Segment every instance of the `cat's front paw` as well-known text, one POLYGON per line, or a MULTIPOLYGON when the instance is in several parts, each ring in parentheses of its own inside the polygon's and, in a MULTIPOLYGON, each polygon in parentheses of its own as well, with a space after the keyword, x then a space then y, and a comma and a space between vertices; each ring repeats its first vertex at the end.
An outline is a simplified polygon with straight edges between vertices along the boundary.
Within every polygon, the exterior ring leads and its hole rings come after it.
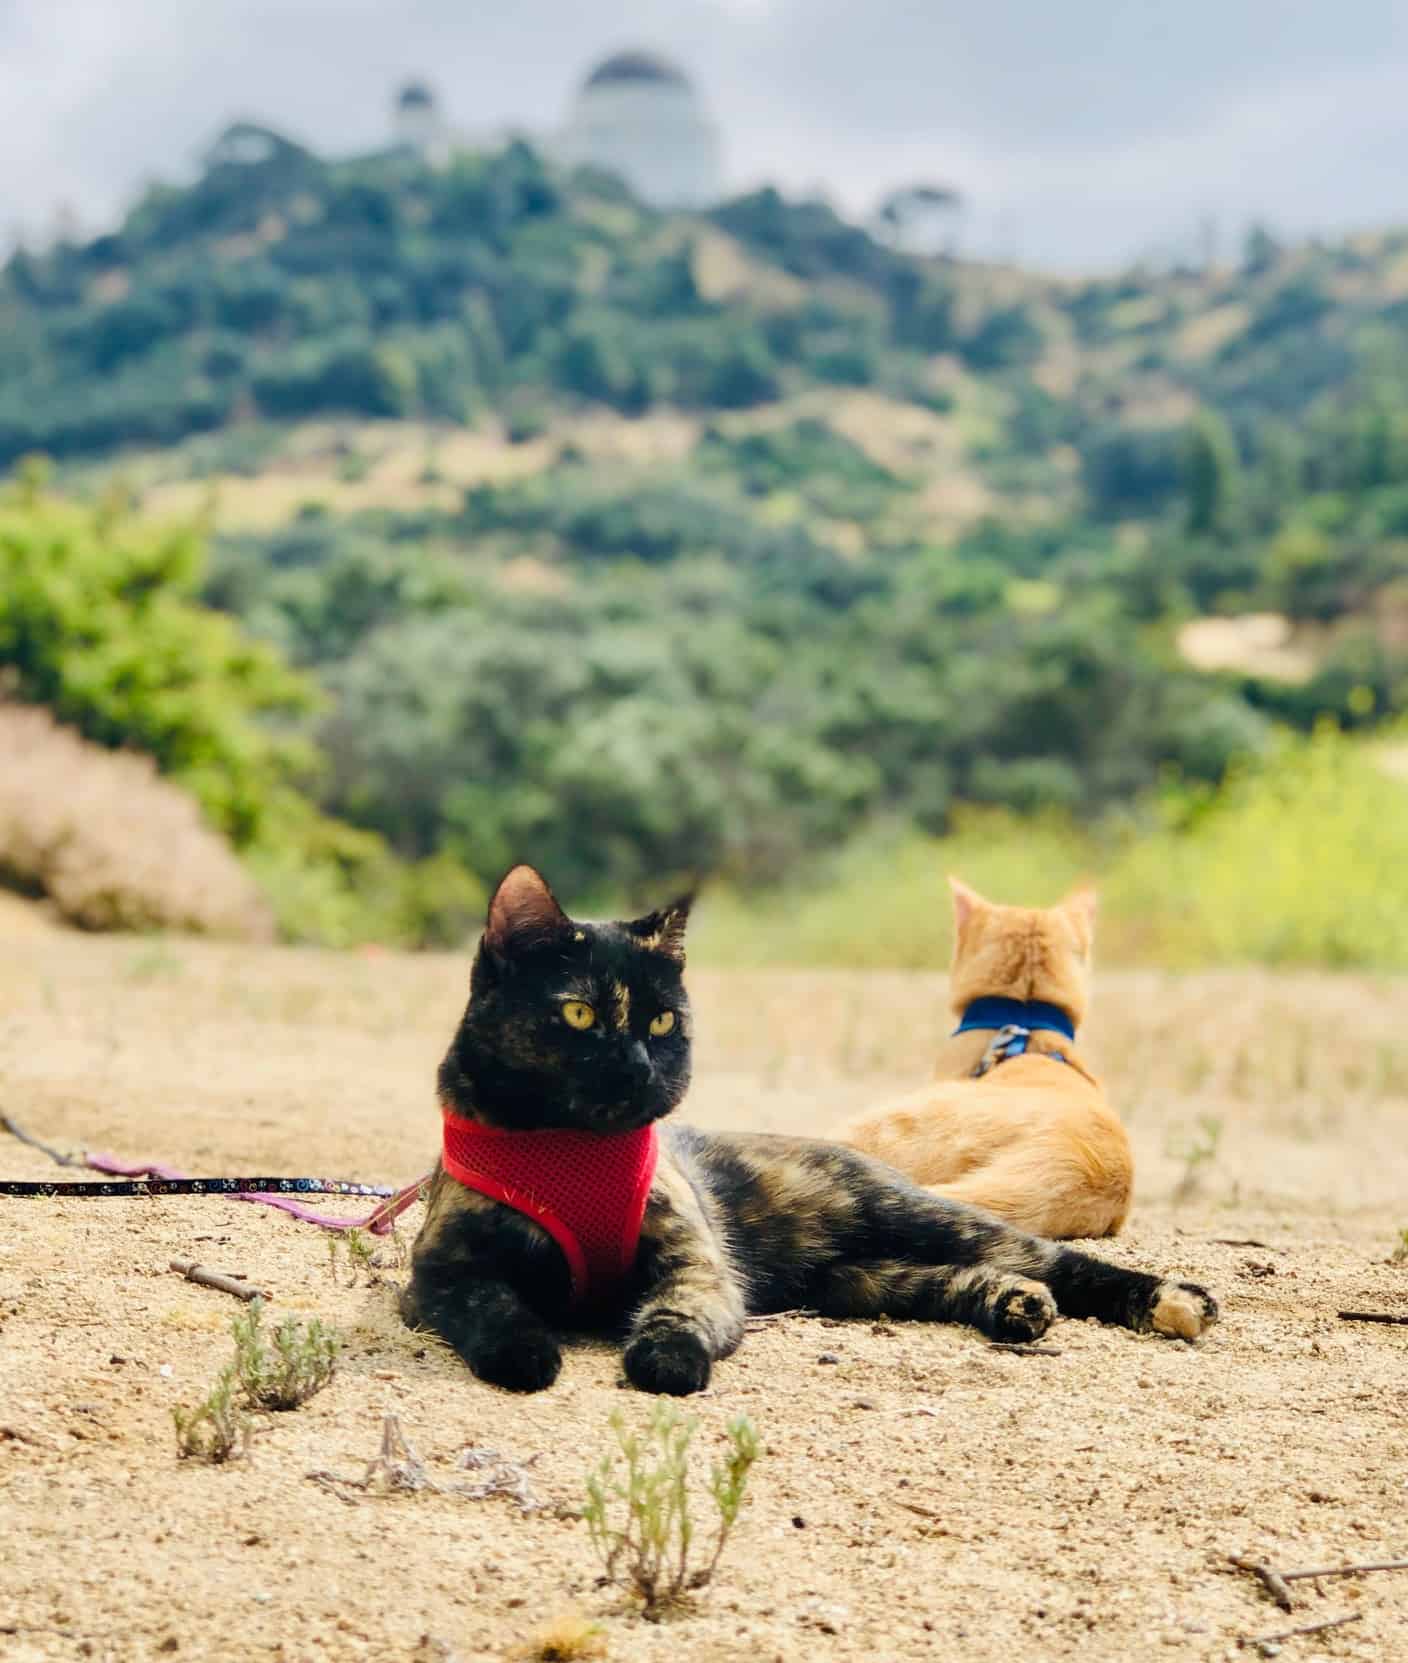
POLYGON ((544 1390, 555 1382, 561 1367, 561 1350, 553 1336, 545 1331, 518 1331, 505 1334, 489 1346, 477 1349, 468 1360, 475 1374, 487 1383, 512 1391, 526 1393, 544 1390))
POLYGON ((1042 1338, 1058 1315, 1055 1299, 1044 1285, 1024 1279, 1015 1279, 1012 1283, 995 1290, 989 1302, 987 1331, 993 1339, 1006 1343, 1027 1343, 1042 1338))
POLYGON ((1154 1332, 1192 1342, 1219 1320, 1219 1308, 1214 1296, 1198 1284, 1163 1282, 1154 1291, 1149 1310, 1149 1326, 1154 1332))
POLYGON ((627 1343, 623 1358, 625 1373, 632 1384, 645 1391, 680 1396, 692 1394, 707 1387, 711 1371, 711 1359, 707 1348, 697 1333, 690 1329, 678 1327, 657 1327, 646 1330, 627 1343))

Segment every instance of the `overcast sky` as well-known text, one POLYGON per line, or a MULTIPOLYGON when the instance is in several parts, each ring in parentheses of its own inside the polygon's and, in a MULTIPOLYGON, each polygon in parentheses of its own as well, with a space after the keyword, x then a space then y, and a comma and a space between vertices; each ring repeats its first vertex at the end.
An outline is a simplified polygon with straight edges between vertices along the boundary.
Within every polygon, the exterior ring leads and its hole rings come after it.
POLYGON ((584 71, 608 50, 636 44, 666 52, 690 71, 723 133, 729 184, 820 188, 859 212, 887 186, 919 178, 952 181, 970 202, 965 240, 970 249, 1067 269, 1102 267, 1196 242, 1199 225, 1211 219, 1227 248, 1254 216, 1288 232, 1326 232, 1408 222, 1408 0, 762 0, 258 0, 0 0, 0 178, 4 224, 47 228, 64 202, 92 229, 110 219, 146 179, 185 177, 201 147, 233 116, 255 117, 329 153, 357 150, 385 139, 391 89, 409 74, 429 78, 458 127, 555 126, 584 71))

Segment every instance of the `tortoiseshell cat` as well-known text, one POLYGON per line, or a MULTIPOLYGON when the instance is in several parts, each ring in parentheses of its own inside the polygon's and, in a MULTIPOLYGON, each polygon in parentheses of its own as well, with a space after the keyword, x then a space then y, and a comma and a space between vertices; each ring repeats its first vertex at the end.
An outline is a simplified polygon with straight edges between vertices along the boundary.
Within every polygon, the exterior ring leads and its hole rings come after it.
POLYGON ((687 900, 634 922, 586 923, 567 918, 538 872, 519 865, 498 885, 474 964, 468 1006, 438 1076, 447 1132, 401 1306, 406 1322, 437 1332, 483 1380, 522 1392, 547 1388, 561 1368, 557 1328, 574 1319, 625 1329, 624 1372, 640 1389, 684 1395, 707 1385, 713 1363, 739 1346, 747 1314, 806 1307, 837 1317, 875 1316, 968 1322, 996 1340, 1035 1341, 1060 1313, 1193 1340, 1217 1318, 1217 1304, 1204 1289, 1117 1267, 1022 1233, 975 1209, 928 1194, 891 1169, 853 1150, 818 1140, 759 1134, 714 1134, 675 1124, 661 1129, 656 1166, 654 1124, 679 1105, 690 1077, 690 1019, 682 978, 687 900), (633 1254, 629 1239, 603 1303, 582 1307, 583 1235, 591 1235, 597 1196, 619 1187, 627 1237, 633 1203, 640 1237, 633 1254), (560 1204, 587 1208, 576 1226, 531 1176, 492 1174, 495 1160, 535 1159, 534 1132, 571 1182, 590 1168, 591 1192, 560 1204), (609 1170, 619 1148, 625 1164, 619 1186, 609 1170), (471 1189, 445 1169, 471 1166, 471 1189))

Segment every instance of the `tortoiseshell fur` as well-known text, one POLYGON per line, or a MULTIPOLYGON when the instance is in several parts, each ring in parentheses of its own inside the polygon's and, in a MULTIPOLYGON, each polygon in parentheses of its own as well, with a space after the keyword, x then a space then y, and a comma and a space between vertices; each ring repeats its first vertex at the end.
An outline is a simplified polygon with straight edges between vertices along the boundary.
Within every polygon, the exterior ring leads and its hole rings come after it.
MULTIPOLYGON (((1060 1314, 1193 1339, 1217 1318, 1216 1303, 1204 1289, 1109 1265, 1082 1252, 1032 1237, 964 1204, 934 1196, 867 1155, 819 1140, 757 1134, 715 1134, 671 1124, 662 1128, 660 1162, 647 1205, 632 1282, 602 1322, 625 1331, 625 1374, 641 1389, 682 1395, 705 1387, 714 1362, 739 1346, 747 1315, 806 1306, 837 1317, 877 1316, 969 1323, 996 1340, 1033 1341, 1060 1314)), ((441 1095, 457 1112, 495 1125, 628 1130, 666 1116, 684 1096, 689 1076, 689 1012, 682 981, 685 902, 629 924, 586 924, 565 917, 537 872, 519 866, 499 886, 475 964, 469 1005, 439 1074, 441 1095), (581 1000, 599 1014, 590 1033, 574 1032, 559 1015, 562 1000, 581 1000), (676 1014, 671 1034, 650 1036, 650 1020, 668 1009, 676 1014)), ((485 1381, 524 1392, 548 1387, 561 1367, 557 1331, 568 1322, 569 1277, 562 1253, 539 1224, 466 1188, 438 1170, 402 1307, 407 1322, 436 1331, 485 1381)))

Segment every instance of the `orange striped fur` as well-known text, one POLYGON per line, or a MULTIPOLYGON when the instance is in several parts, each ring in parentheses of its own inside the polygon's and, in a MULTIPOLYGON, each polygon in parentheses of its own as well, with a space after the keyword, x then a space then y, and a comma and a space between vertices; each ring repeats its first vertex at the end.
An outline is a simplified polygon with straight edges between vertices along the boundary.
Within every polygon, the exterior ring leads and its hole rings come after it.
MULTIPOLYGON (((994 1035, 972 1032, 947 1038, 940 1050, 932 1084, 850 1119, 833 1133, 838 1140, 888 1163, 939 1195, 979 1207, 1031 1233, 1054 1238, 1095 1237, 1118 1233, 1129 1211, 1133 1177, 1133 1154, 1123 1127, 1076 1046, 1050 1031, 1033 1034, 1028 1053, 1002 1063, 978 1080, 970 1077, 994 1035), (1041 1055, 1056 1052, 1067 1060, 1057 1065, 1041 1055)), ((1054 909, 1028 909, 995 905, 951 877, 957 930, 949 991, 955 1017, 979 997, 995 996, 1057 1004, 1079 1025, 1086 1012, 1096 902, 1092 890, 1080 890, 1054 909)))

